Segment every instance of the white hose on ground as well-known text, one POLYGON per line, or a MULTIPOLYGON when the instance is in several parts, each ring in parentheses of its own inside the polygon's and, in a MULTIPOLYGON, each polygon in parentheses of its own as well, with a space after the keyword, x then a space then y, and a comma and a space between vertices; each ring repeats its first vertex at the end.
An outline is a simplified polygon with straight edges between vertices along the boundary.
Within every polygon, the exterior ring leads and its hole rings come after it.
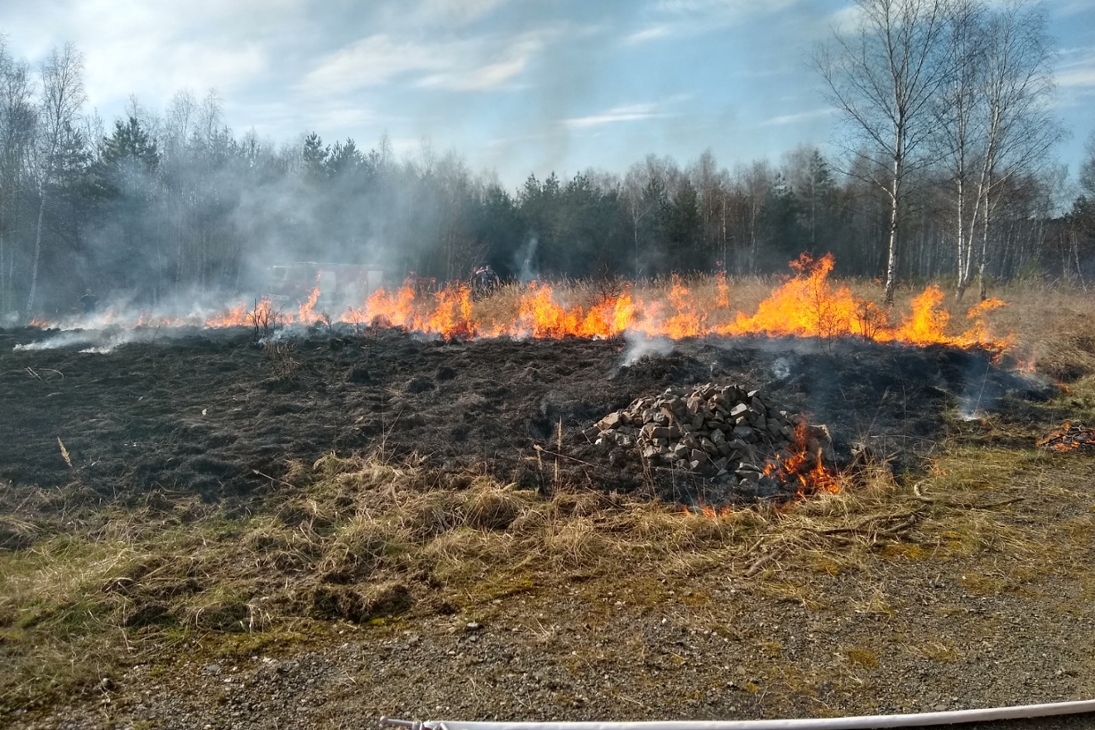
POLYGON ((1095 700, 1076 701, 1006 707, 911 714, 826 718, 726 721, 616 722, 509 722, 405 721, 381 717, 380 723, 415 730, 865 730, 887 728, 903 728, 1042 717, 1095 712, 1095 700))

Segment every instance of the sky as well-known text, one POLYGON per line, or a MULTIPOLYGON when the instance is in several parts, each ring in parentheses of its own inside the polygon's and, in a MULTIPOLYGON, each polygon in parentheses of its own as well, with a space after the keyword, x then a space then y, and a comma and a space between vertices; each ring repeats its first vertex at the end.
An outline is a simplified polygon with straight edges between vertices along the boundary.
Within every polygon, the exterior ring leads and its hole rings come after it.
MULTIPOLYGON (((200 98, 214 88, 222 101, 225 121, 238 136, 250 129, 281 146, 315 130, 327 143, 352 137, 361 148, 372 148, 386 134, 398 155, 457 152, 474 171, 493 171, 504 185, 515 189, 531 172, 542 178, 553 171, 564 179, 590 167, 620 173, 649 154, 670 155, 683 165, 709 149, 725 167, 766 157, 775 162, 802 143, 832 150, 837 118, 823 98, 821 80, 809 67, 810 50, 850 16, 847 0, 143 0, 3 0, 0 4, 0 28, 11 54, 36 66, 51 49, 72 41, 84 56, 87 102, 110 126, 133 96, 146 108, 161 112, 177 90, 188 90, 200 98)), ((1095 0, 1046 0, 1050 30, 1056 44, 1057 111, 1070 135, 1055 152, 1075 175, 1085 142, 1095 129, 1095 0)))

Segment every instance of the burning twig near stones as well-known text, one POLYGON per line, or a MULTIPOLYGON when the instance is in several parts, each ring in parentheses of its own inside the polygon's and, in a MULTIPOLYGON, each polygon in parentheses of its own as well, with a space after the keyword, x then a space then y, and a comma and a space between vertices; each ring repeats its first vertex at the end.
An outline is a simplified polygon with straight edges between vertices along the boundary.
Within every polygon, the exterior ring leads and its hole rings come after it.
POLYGON ((836 457, 827 427, 809 425, 805 418, 767 405, 756 390, 747 391, 738 386, 709 383, 691 388, 669 388, 660 396, 637 399, 625 409, 608 414, 586 433, 596 444, 611 449, 638 449, 644 462, 656 468, 678 470, 707 479, 741 496, 759 498, 793 498, 823 491, 837 492, 838 484, 834 468, 836 457))

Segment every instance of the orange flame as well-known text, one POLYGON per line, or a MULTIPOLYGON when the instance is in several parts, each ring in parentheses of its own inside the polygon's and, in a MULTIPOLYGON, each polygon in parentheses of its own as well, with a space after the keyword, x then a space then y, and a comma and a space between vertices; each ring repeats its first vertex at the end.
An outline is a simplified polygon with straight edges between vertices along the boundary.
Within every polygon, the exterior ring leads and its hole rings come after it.
POLYGON ((448 287, 436 293, 419 295, 408 284, 393 293, 378 289, 361 308, 350 308, 339 319, 351 323, 380 323, 433 334, 464 337, 530 336, 538 338, 611 337, 627 331, 676 339, 714 335, 732 336, 755 335, 832 338, 854 336, 878 341, 920 345, 937 344, 1004 350, 1013 340, 993 336, 983 318, 1004 303, 991 299, 968 310, 969 329, 959 334, 949 334, 950 315, 942 306, 945 296, 938 287, 930 286, 912 301, 910 312, 896 325, 891 324, 887 312, 873 303, 855 296, 846 285, 834 285, 828 280, 834 264, 831 254, 815 261, 805 254, 792 264, 794 275, 770 294, 751 316, 740 312, 727 322, 731 290, 723 275, 717 276, 715 302, 706 301, 675 276, 664 300, 639 298, 630 289, 591 306, 567 305, 550 284, 534 282, 521 290, 510 321, 480 319, 467 287, 448 287))
POLYGON ((298 311, 299 316, 298 323, 306 325, 311 323, 316 320, 315 308, 320 295, 320 288, 317 284, 311 291, 307 299, 300 304, 298 311))
MULTIPOLYGON (((920 345, 939 344, 963 347, 982 347, 1000 352, 1013 345, 1013 338, 994 336, 984 318, 1004 303, 993 299, 978 304, 967 311, 967 330, 954 335, 950 314, 943 308, 945 294, 933 285, 912 300, 909 311, 901 317, 853 294, 847 285, 830 282, 835 259, 829 254, 815 261, 805 254, 790 264, 794 273, 749 314, 731 309, 731 287, 722 271, 715 276, 715 293, 692 290, 678 277, 673 277, 666 295, 642 297, 629 288, 589 305, 574 304, 549 284, 536 281, 516 291, 516 299, 508 313, 499 314, 499 306, 473 301, 471 290, 465 285, 450 285, 436 291, 418 289, 409 281, 395 291, 377 289, 360 305, 345 309, 335 320, 349 324, 389 326, 446 337, 608 338, 632 331, 650 337, 685 338, 689 337, 754 335, 831 338, 858 337, 876 341, 920 345)), ((318 284, 294 312, 277 312, 269 299, 261 299, 252 306, 242 303, 207 319, 176 319, 143 315, 130 324, 163 326, 194 324, 211 328, 299 323, 308 325, 316 319, 320 292, 318 284)), ((46 327, 52 324, 36 319, 31 326, 46 327)), ((96 314, 96 324, 112 318, 96 314)))
POLYGON ((837 471, 825 465, 820 444, 811 437, 810 428, 804 419, 800 419, 795 431, 795 437, 787 455, 776 457, 768 461, 763 470, 764 474, 775 478, 783 484, 797 484, 796 498, 804 498, 817 493, 838 493, 840 489, 837 471))
POLYGON ((1095 429, 1072 424, 1066 421, 1059 430, 1053 432, 1038 440, 1037 445, 1042 448, 1059 453, 1065 453, 1073 451, 1095 451, 1095 429))

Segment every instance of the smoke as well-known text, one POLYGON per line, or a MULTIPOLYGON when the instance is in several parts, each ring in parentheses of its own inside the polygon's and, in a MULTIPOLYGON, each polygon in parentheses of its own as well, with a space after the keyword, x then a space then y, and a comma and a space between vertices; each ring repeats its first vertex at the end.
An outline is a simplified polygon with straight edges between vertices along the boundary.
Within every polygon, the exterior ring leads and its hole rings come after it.
POLYGON ((60 332, 41 340, 25 344, 16 344, 12 350, 34 351, 62 349, 74 349, 81 353, 94 354, 108 354, 120 346, 135 342, 150 342, 155 340, 156 332, 111 327, 100 331, 92 330, 83 331, 79 330, 60 332))
POLYGON ((649 337, 645 334, 628 330, 624 335, 627 346, 623 354, 622 366, 629 367, 645 356, 667 356, 673 352, 675 345, 671 339, 664 337, 649 337))
POLYGON ((534 233, 528 237, 525 244, 514 253, 513 266, 517 274, 518 281, 523 284, 539 279, 540 275, 536 263, 536 256, 539 238, 534 233))

